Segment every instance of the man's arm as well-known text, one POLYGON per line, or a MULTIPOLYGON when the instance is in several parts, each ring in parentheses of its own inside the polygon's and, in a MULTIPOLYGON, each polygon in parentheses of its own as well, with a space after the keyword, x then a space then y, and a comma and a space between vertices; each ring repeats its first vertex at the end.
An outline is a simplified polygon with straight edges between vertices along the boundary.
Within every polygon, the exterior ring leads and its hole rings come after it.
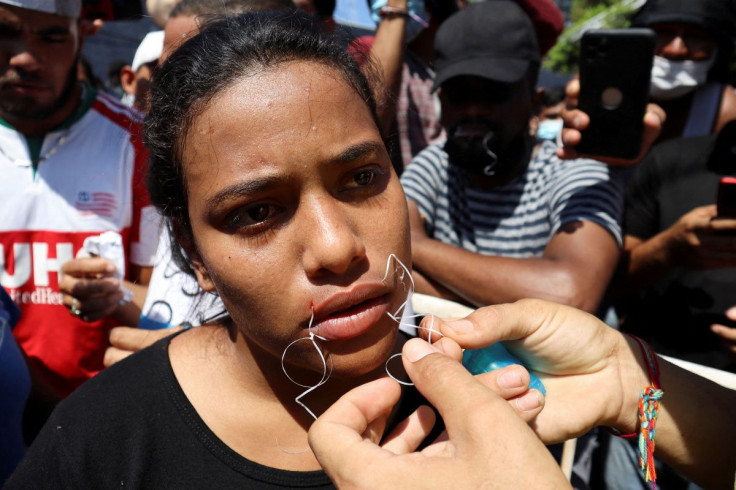
POLYGON ((648 239, 644 239, 631 235, 626 235, 624 243, 624 255, 616 282, 616 290, 630 294, 651 284, 661 278, 674 268, 679 267, 702 269, 736 267, 736 219, 714 219, 717 213, 715 204, 696 208, 684 215, 670 227, 648 239))
POLYGON ((543 256, 538 258, 512 258, 482 255, 440 242, 427 236, 416 203, 409 200, 409 210, 411 225, 413 266, 420 273, 456 294, 467 302, 477 306, 510 302, 529 297, 549 300, 574 306, 592 312, 596 310, 611 277, 619 257, 619 249, 613 236, 600 225, 585 220, 569 223, 556 233, 545 249, 543 256))

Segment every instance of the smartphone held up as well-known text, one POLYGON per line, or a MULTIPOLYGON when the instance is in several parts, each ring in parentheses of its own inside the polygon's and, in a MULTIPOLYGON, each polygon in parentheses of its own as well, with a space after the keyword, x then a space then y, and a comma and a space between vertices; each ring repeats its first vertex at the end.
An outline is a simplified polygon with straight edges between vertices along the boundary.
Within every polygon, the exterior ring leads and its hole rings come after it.
POLYGON ((656 36, 652 30, 640 28, 614 29, 592 30, 585 33, 582 38, 580 60, 580 92, 578 108, 586 113, 590 119, 589 126, 582 133, 580 143, 576 146, 577 153, 627 159, 634 159, 640 154, 644 127, 643 120, 649 97, 650 80, 656 36))

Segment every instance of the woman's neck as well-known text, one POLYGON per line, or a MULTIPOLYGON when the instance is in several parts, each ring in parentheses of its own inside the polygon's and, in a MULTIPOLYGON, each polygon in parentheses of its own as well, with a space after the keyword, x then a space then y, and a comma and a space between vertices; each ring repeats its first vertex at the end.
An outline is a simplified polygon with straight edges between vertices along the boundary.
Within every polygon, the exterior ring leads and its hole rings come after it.
MULTIPOLYGON (((319 465, 308 446, 307 433, 313 419, 309 412, 319 416, 341 396, 352 388, 384 374, 383 366, 358 378, 342 379, 331 377, 317 388, 309 389, 320 381, 321 373, 314 373, 312 380, 296 379, 304 387, 294 384, 282 370, 280 359, 264 352, 238 334, 231 337, 223 327, 200 327, 173 340, 169 350, 170 359, 175 375, 185 394, 203 421, 224 443, 244 457, 267 466, 295 471, 319 470, 319 465)), ((400 352, 403 336, 397 339, 395 351, 400 352)))

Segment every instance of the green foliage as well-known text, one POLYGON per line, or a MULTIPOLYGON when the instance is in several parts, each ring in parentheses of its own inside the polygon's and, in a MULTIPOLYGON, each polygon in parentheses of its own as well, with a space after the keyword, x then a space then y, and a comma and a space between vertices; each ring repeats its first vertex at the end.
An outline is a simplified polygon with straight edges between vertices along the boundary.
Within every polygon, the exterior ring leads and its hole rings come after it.
POLYGON ((559 38, 557 43, 548 53, 544 61, 543 66, 551 71, 566 74, 573 74, 577 72, 580 46, 580 39, 584 31, 592 27, 599 28, 619 28, 628 27, 634 11, 627 3, 620 0, 578 0, 573 2, 570 18, 573 24, 567 28, 559 38))
POLYGON ((571 7, 570 16, 572 23, 576 23, 579 21, 588 19, 594 15, 589 12, 592 10, 597 10, 604 9, 617 3, 619 3, 615 0, 573 0, 571 7))

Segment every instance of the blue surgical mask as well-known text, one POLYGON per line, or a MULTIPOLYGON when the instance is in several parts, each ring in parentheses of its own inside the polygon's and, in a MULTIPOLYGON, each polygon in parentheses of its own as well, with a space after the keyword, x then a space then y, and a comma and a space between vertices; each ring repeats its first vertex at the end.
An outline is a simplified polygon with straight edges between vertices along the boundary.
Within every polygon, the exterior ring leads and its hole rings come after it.
POLYGON ((563 128, 563 119, 549 119, 540 122, 537 131, 536 135, 539 140, 544 141, 555 141, 563 128))

